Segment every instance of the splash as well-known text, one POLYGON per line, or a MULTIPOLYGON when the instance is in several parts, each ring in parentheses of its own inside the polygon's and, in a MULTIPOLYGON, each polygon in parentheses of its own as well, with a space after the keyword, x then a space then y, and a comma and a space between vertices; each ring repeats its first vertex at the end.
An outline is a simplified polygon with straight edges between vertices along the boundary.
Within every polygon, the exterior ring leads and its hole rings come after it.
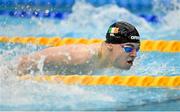
POLYGON ((178 32, 180 31, 180 23, 178 22, 180 18, 180 4, 179 0, 164 0, 166 1, 160 0, 154 0, 154 13, 158 15, 160 18, 161 16, 160 20, 161 24, 157 30, 156 32, 159 32, 159 37, 162 38, 162 37, 166 39, 178 39, 180 35, 179 34, 178 32), (167 33, 164 33, 165 32, 167 33))
POLYGON ((135 25, 141 31, 148 30, 152 30, 151 26, 143 19, 133 14, 127 10, 119 7, 114 4, 112 5, 107 5, 100 7, 95 7, 91 5, 84 2, 76 2, 76 3, 72 9, 73 13, 69 16, 67 20, 63 21, 62 20, 61 26, 64 28, 62 32, 69 32, 69 30, 74 32, 78 34, 83 37, 90 37, 88 38, 96 37, 100 37, 104 39, 107 29, 113 22, 120 21, 125 21, 130 22, 130 23, 135 25))

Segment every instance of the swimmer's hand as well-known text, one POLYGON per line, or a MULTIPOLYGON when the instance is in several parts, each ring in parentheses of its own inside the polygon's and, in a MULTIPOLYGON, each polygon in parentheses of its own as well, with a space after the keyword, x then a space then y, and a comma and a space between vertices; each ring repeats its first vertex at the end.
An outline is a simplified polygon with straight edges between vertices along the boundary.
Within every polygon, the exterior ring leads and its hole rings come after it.
POLYGON ((31 70, 35 68, 34 61, 30 60, 31 59, 27 56, 22 56, 19 60, 19 62, 17 68, 17 75, 19 75, 19 76, 28 74, 30 71, 31 70))

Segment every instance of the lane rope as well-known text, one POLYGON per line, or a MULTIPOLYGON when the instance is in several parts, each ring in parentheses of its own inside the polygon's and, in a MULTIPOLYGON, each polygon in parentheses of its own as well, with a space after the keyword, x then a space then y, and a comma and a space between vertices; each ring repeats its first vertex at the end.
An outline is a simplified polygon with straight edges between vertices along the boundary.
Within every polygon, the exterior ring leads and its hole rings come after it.
MULTIPOLYGON (((93 44, 103 42, 103 40, 102 39, 98 39, 94 38, 95 39, 78 38, 62 38, 58 37, 48 38, 43 37, 39 38, 33 37, 0 37, 0 42, 7 43, 14 43, 27 44, 31 44, 47 46, 60 46, 70 44, 93 44)), ((180 52, 180 41, 176 40, 168 40, 170 41, 164 40, 143 40, 141 43, 140 51, 145 52, 150 52, 154 51, 161 52, 169 52, 171 53, 180 52)))
POLYGON ((29 75, 25 75, 21 76, 18 76, 16 77, 20 80, 28 80, 40 82, 57 83, 61 83, 69 85, 77 85, 96 86, 101 85, 122 86, 141 87, 176 87, 176 88, 180 87, 180 76, 135 76, 137 75, 125 76, 116 75, 112 76, 104 75, 99 76, 87 75, 50 75, 52 76, 46 75, 39 75, 35 76, 29 75))

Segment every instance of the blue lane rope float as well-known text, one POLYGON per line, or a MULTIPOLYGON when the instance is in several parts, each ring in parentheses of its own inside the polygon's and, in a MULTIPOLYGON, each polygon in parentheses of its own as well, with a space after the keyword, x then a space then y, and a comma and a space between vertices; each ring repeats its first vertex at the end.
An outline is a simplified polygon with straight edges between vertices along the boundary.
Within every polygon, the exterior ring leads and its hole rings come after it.
POLYGON ((25 5, 41 6, 43 6, 47 7, 45 6, 58 7, 72 7, 73 4, 74 6, 75 0, 37 0, 39 1, 35 0, 1 0, 0 3, 0 5, 10 6, 25 5))
POLYGON ((150 14, 139 14, 139 16, 145 19, 150 22, 157 23, 159 22, 158 16, 150 14))
POLYGON ((41 11, 30 11, 16 10, 10 10, 12 11, 4 10, 0 10, 0 15, 6 15, 15 17, 28 18, 34 17, 39 18, 49 18, 62 19, 66 18, 70 13, 71 12, 59 12, 55 11, 53 12, 49 12, 49 10, 41 11))
MULTIPOLYGON (((17 5, 26 5, 43 6, 50 6, 54 7, 59 6, 57 7, 61 6, 64 6, 69 7, 75 4, 75 0, 38 0, 40 1, 32 0, 1 0, 0 3, 0 5, 12 5, 10 6, 17 5)), ((141 9, 143 5, 144 6, 149 7, 152 5, 153 5, 153 1, 149 0, 132 0, 134 1, 128 0, 85 0, 86 3, 89 3, 96 6, 101 6, 107 4, 118 4, 116 5, 123 7, 121 6, 126 6, 130 8, 132 7, 137 9, 141 9)), ((164 2, 168 2, 166 1, 168 0, 164 1, 164 2)))
MULTIPOLYGON (((0 2, 0 6, 2 6, 2 8, 0 10, 0 15, 7 15, 16 17, 29 18, 33 17, 42 18, 48 18, 63 19, 69 15, 72 11, 72 8, 75 3, 75 0, 42 0, 38 1, 34 0, 10 0, 3 0, 1 1, 0 2), (30 8, 24 8, 21 6, 26 6, 30 8), (12 7, 9 9, 5 7, 9 7, 7 6, 12 7)), ((153 6, 153 1, 149 1, 141 0, 136 1, 118 0, 99 0, 101 1, 95 0, 85 0, 86 2, 91 4, 95 6, 96 7, 105 5, 110 4, 116 4, 117 6, 126 8, 131 11, 148 21, 150 22, 154 22, 155 23, 159 21, 157 15, 151 14, 149 14, 153 6), (148 13, 145 13, 144 10, 148 10, 148 13)), ((165 3, 168 4, 169 2, 165 3)))
MULTIPOLYGON (((71 13, 70 12, 54 11, 44 10, 46 11, 32 11, 16 10, 9 10, 11 11, 5 10, 0 10, 0 15, 6 15, 15 17, 28 18, 34 17, 39 18, 50 18, 59 19, 63 19, 67 17, 69 17, 67 16, 71 13)), ((144 14, 139 14, 139 16, 150 22, 154 22, 155 23, 159 22, 158 17, 156 15, 144 14)))

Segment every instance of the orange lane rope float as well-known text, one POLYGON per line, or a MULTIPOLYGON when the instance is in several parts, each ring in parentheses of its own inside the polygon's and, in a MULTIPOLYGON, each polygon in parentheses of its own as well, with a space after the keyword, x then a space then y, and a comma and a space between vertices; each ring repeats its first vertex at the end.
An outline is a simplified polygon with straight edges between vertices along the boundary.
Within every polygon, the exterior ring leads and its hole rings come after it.
MULTIPOLYGON (((33 44, 37 45, 52 46, 59 46, 67 44, 91 44, 103 42, 103 40, 101 39, 95 39, 77 38, 62 38, 56 37, 50 38, 40 37, 42 38, 30 37, 10 37, 12 38, 6 37, 0 37, 0 42, 5 42, 25 44, 33 44)), ((176 40, 169 40, 171 41, 163 40, 144 40, 141 42, 141 46, 140 50, 144 52, 154 51, 163 52, 180 52, 180 41, 176 40)))
POLYGON ((122 86, 141 87, 173 87, 177 88, 180 87, 180 76, 134 76, 136 75, 128 76, 123 76, 117 75, 113 76, 103 75, 99 76, 87 75, 50 75, 52 76, 45 75, 41 75, 33 76, 29 75, 25 75, 23 76, 18 76, 18 79, 21 80, 28 80, 41 82, 56 83, 63 83, 69 85, 75 85, 73 84, 82 85, 90 86, 107 85, 122 86))

